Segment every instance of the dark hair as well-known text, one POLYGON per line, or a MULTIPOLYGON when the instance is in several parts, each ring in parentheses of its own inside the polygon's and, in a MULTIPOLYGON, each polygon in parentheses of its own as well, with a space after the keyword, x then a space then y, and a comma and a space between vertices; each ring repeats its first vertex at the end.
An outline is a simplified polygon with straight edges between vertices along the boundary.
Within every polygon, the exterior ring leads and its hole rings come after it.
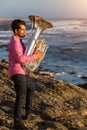
POLYGON ((19 29, 20 27, 20 25, 25 25, 26 26, 25 22, 19 19, 15 19, 11 24, 11 27, 14 33, 15 29, 19 29))

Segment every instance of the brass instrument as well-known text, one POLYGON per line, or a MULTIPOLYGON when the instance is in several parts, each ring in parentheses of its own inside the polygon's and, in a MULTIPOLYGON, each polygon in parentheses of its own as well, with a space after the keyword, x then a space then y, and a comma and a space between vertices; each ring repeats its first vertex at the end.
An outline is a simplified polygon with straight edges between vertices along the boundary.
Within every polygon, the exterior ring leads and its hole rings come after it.
MULTIPOLYGON (((32 25, 32 30, 31 35, 32 35, 29 40, 28 42, 29 42, 26 52, 26 55, 30 55, 35 53, 36 52, 40 50, 41 51, 45 53, 43 54, 45 54, 48 48, 48 46, 44 41, 44 44, 39 40, 38 39, 41 33, 48 28, 52 28, 53 26, 51 23, 44 19, 38 16, 34 16, 32 15, 30 16, 29 17, 30 21, 31 19, 32 25)), ((36 60, 32 62, 26 63, 25 62, 24 66, 27 71, 33 71, 37 68, 38 68, 39 65, 42 59, 38 60, 36 60)))

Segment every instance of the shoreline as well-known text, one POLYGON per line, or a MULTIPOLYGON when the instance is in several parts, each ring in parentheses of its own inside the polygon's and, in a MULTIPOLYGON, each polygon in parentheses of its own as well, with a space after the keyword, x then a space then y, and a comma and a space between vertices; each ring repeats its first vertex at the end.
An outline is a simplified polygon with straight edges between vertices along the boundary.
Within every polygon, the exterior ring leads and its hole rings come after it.
MULTIPOLYGON (((37 73, 40 74, 44 76, 45 75, 49 76, 57 80, 59 79, 54 76, 55 72, 56 71, 51 71, 47 69, 42 69, 44 68, 40 67, 33 73, 37 73)), ((86 82, 81 84, 77 83, 79 84, 68 83, 67 81, 63 81, 69 84, 71 84, 81 87, 85 89, 87 89, 87 83, 86 82)), ((0 62, 4 62, 8 63, 8 60, 4 59, 1 59, 0 62)), ((79 78, 86 79, 87 79, 87 76, 83 76, 79 78)), ((58 80, 62 80, 62 81, 64 80, 60 79, 58 80)), ((71 76, 73 73, 72 71, 71 76)), ((3 45, 2 45, 2 46, 6 47, 3 45)), ((69 72, 69 74, 70 74, 70 73, 69 72)))

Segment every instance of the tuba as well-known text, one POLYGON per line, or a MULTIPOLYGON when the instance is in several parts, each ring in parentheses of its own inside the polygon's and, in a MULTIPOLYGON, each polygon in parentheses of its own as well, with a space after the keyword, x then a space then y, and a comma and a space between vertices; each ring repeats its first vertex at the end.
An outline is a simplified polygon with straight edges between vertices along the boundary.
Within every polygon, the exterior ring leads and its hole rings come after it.
MULTIPOLYGON (((31 19, 32 25, 32 30, 30 35, 31 35, 28 42, 29 43, 25 53, 27 55, 31 55, 40 50, 41 51, 45 54, 48 48, 48 46, 44 41, 44 45, 40 40, 37 39, 39 38, 41 33, 48 28, 52 28, 53 26, 50 22, 38 16, 34 16, 33 15, 29 16, 30 21, 31 19)), ((29 72, 30 71, 34 71, 37 67, 38 69, 38 65, 39 67, 41 60, 42 62, 42 59, 38 60, 39 59, 34 60, 33 62, 29 62, 24 64, 25 69, 29 72)))

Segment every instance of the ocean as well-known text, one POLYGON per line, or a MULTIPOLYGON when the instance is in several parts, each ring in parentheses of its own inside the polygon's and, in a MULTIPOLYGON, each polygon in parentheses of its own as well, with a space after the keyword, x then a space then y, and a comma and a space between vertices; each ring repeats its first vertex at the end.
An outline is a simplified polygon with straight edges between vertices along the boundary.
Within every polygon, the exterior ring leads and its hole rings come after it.
MULTIPOLYGON (((50 19, 50 21, 53 25, 53 28, 44 30, 40 37, 41 39, 45 39, 45 41, 49 47, 46 53, 45 57, 41 63, 40 66, 45 73, 49 74, 53 77, 57 79, 65 81, 65 82, 77 85, 79 84, 83 84, 87 83, 87 21, 85 18, 84 20, 80 19, 50 19)), ((0 60, 5 59, 8 61, 8 56, 7 45, 9 41, 11 36, 12 36, 12 32, 10 28, 5 28, 4 25, 2 29, 0 29, 0 60)), ((32 30, 27 30, 27 33, 24 39, 23 39, 26 45, 29 39, 29 35, 31 31, 32 30)), ((29 24, 29 29, 31 24, 31 23, 27 21, 26 20, 27 27, 29 24)), ((6 24, 5 26, 7 27, 6 24)))

